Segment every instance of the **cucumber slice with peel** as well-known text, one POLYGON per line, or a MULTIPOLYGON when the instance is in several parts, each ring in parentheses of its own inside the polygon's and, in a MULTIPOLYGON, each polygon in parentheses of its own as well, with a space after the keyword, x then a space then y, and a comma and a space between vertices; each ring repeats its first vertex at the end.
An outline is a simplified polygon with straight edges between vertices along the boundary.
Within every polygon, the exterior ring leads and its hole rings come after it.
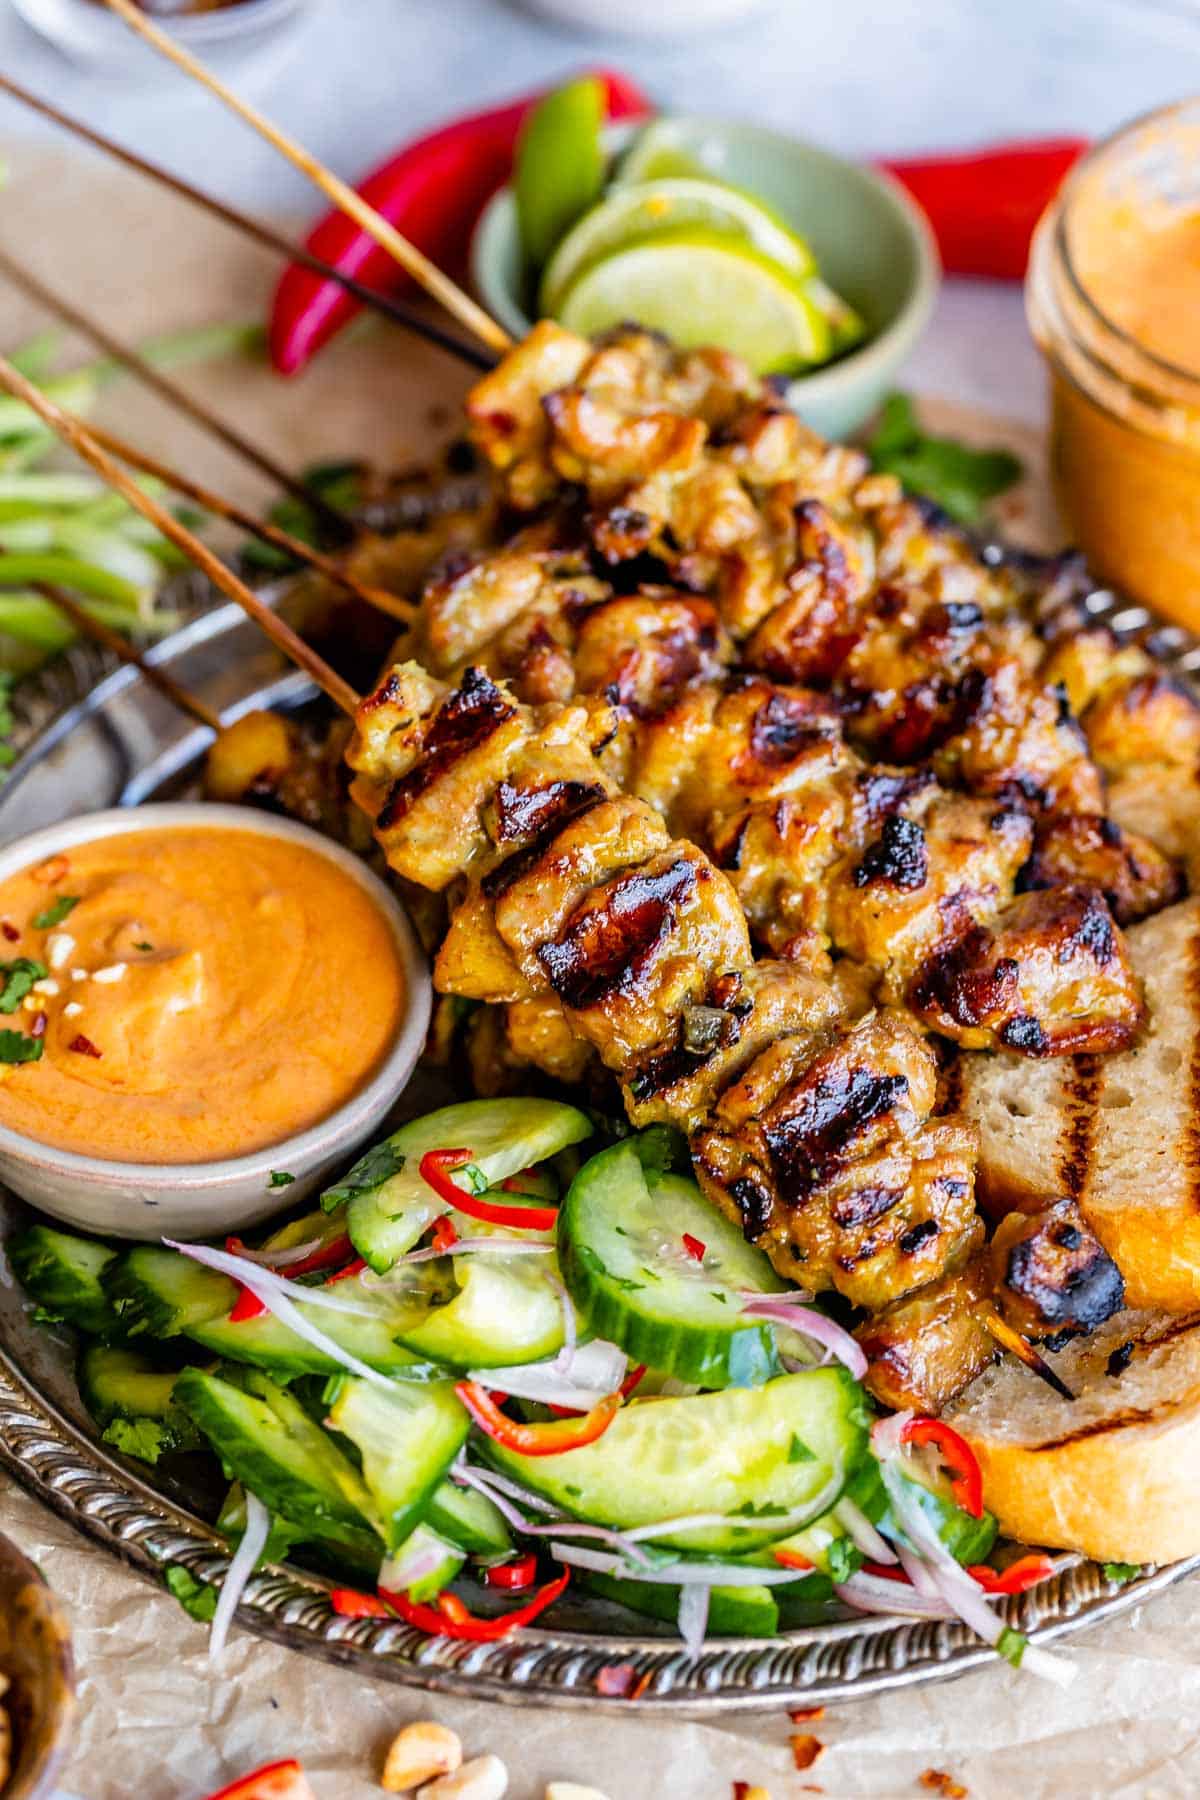
POLYGON ((322 1196, 326 1211, 348 1202, 347 1226, 356 1251, 380 1274, 412 1248, 447 1207, 419 1173, 420 1160, 430 1149, 470 1149, 472 1162, 448 1177, 466 1192, 479 1193, 591 1136, 592 1124, 580 1110, 552 1100, 522 1098, 464 1102, 411 1121, 359 1160, 342 1182, 322 1196))
POLYGON ((103 1427, 114 1419, 165 1418, 172 1405, 178 1371, 162 1370, 136 1351, 124 1347, 89 1344, 80 1357, 78 1376, 80 1395, 91 1416, 103 1427))
MULTIPOLYGON (((769 1638, 777 1635, 779 1621, 778 1607, 771 1588, 754 1586, 718 1587, 710 1589, 707 1631, 708 1637, 724 1635, 769 1638)), ((678 1615, 680 1589, 666 1584, 645 1582, 580 1570, 577 1577, 586 1588, 638 1614, 673 1623, 678 1615)))
POLYGON ((245 1371, 238 1384, 194 1368, 183 1371, 176 1386, 176 1398, 211 1443, 228 1474, 309 1538, 345 1544, 358 1555, 378 1553, 379 1541, 371 1493, 356 1469, 295 1398, 260 1373, 245 1371))
POLYGON ((443 1539, 472 1555, 491 1557, 505 1556, 512 1551, 512 1538, 507 1523, 494 1503, 479 1491, 460 1487, 452 1480, 444 1480, 434 1492, 425 1514, 425 1523, 443 1539))
POLYGON ((124 1335, 131 1338, 142 1335, 165 1338, 188 1332, 192 1326, 223 1317, 235 1304, 239 1293, 235 1281, 171 1249, 139 1244, 106 1269, 102 1282, 124 1335))
POLYGON ((778 1378, 759 1387, 625 1404, 604 1434, 593 1443, 552 1456, 528 1457, 486 1438, 479 1446, 490 1462, 574 1517, 621 1528, 664 1523, 702 1513, 724 1515, 720 1525, 671 1531, 655 1542, 714 1555, 744 1553, 796 1531, 793 1514, 811 1504, 823 1513, 829 1509, 866 1450, 868 1417, 861 1390, 844 1369, 832 1366, 778 1378), (754 1520, 753 1527, 739 1521, 739 1513, 754 1520))
POLYGON ((409 1384, 387 1388, 350 1376, 340 1383, 327 1423, 348 1438, 361 1454, 363 1475, 390 1550, 398 1549, 422 1518, 433 1494, 438 1490, 467 1436, 470 1420, 451 1383, 409 1384))
POLYGON ((499 1248, 495 1253, 479 1252, 454 1258, 454 1272, 460 1290, 447 1304, 431 1309, 416 1324, 402 1328, 397 1335, 410 1352, 457 1369, 500 1367, 550 1358, 563 1346, 564 1334, 562 1303, 553 1278, 558 1273, 553 1255, 542 1257, 506 1256, 499 1248))
POLYGON ((379 1573, 378 1584, 385 1591, 405 1594, 411 1600, 418 1603, 430 1601, 453 1581, 465 1564, 465 1555, 458 1547, 444 1540, 428 1525, 418 1524, 402 1545, 387 1558, 379 1573), (418 1571, 414 1579, 409 1570, 418 1571))
POLYGON ((21 1284, 46 1311, 93 1335, 108 1335, 117 1327, 117 1320, 101 1282, 103 1274, 118 1258, 112 1247, 38 1224, 15 1235, 7 1244, 8 1261, 21 1284))
POLYGON ((632 1144, 621 1142, 590 1160, 576 1177, 560 1213, 558 1231, 559 1258, 566 1286, 592 1333, 620 1344, 632 1361, 707 1388, 756 1385, 780 1372, 773 1325, 742 1315, 743 1291, 775 1295, 786 1288, 765 1256, 707 1202, 694 1182, 678 1175, 647 1176, 632 1144))

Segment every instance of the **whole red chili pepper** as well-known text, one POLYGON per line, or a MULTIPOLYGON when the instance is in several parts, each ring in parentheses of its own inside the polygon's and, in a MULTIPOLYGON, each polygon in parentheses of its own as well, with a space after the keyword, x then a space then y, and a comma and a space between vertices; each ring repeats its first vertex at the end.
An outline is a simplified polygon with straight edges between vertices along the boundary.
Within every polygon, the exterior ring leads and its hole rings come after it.
MULTIPOLYGON (((482 207, 509 176, 518 133, 528 110, 543 96, 540 92, 451 123, 412 142, 367 177, 358 188, 360 195, 440 267, 450 270, 462 267, 471 232, 482 207)), ((362 309, 360 303, 334 282, 294 263, 284 273, 274 296, 269 332, 270 355, 282 374, 294 374, 362 309)), ((350 218, 336 210, 325 216, 305 239, 308 249, 339 270, 380 291, 396 296, 411 287, 411 278, 350 218)), ((646 96, 630 81, 614 71, 597 70, 606 90, 608 117, 613 120, 645 116, 652 108, 646 96)))
POLYGON ((880 165, 898 179, 925 211, 933 230, 946 273, 1019 281, 1024 277, 1033 229, 1072 165, 1088 146, 1083 139, 1062 138, 996 146, 977 152, 885 160, 880 165))
POLYGON ((560 1596, 568 1584, 571 1570, 565 1570, 561 1576, 539 1588, 531 1599, 522 1606, 497 1618, 478 1618, 454 1595, 447 1593, 440 1594, 436 1605, 413 1602, 401 1594, 381 1589, 381 1596, 404 1620, 431 1635, 474 1642, 495 1642, 534 1620, 560 1596))
POLYGON ((953 1497, 959 1506, 975 1518, 981 1518, 983 1511, 982 1476, 978 1462, 968 1443, 943 1420, 920 1417, 909 1420, 902 1432, 902 1442, 917 1447, 929 1445, 935 1449, 948 1477, 953 1497))
POLYGON ((493 1202, 465 1191, 450 1179, 451 1172, 470 1165, 473 1154, 468 1148, 430 1150, 420 1159, 419 1172, 423 1180, 449 1205, 476 1219, 495 1225, 528 1230, 553 1230, 559 1213, 557 1207, 515 1205, 493 1202))

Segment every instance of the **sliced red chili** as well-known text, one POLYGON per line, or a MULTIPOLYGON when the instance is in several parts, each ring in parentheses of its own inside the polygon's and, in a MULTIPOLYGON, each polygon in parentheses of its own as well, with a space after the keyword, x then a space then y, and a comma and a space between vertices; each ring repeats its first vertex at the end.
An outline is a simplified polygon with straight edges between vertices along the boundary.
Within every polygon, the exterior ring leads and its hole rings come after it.
POLYGON ((528 1553, 509 1561, 491 1566, 484 1572, 485 1585, 511 1592, 525 1591, 535 1584, 537 1569, 536 1554, 528 1553))
POLYGON ((969 1565, 967 1571, 987 1593, 1001 1595, 1020 1594, 1050 1578, 1054 1572, 1054 1564, 1048 1556, 1035 1553, 1022 1557, 1001 1571, 995 1571, 987 1565, 969 1565))
POLYGON ((444 1254, 452 1250, 453 1246, 459 1241, 459 1236, 451 1220, 446 1216, 442 1216, 434 1223, 432 1234, 432 1243, 434 1248, 444 1254))
POLYGON ((683 1235, 683 1247, 694 1262, 702 1263, 708 1248, 708 1244, 702 1244, 699 1238, 693 1237, 690 1231, 685 1231, 683 1235))
POLYGON ((341 1234, 328 1243, 317 1248, 307 1257, 296 1263, 287 1265, 286 1272, 288 1279, 341 1265, 353 1252, 353 1246, 348 1234, 341 1234))
POLYGON ((269 1309, 259 1296, 246 1287, 240 1287, 238 1299, 229 1315, 229 1323, 239 1323, 258 1318, 268 1313, 269 1309))
POLYGON ((300 1763, 294 1759, 284 1759, 259 1768, 209 1796, 207 1800, 315 1800, 300 1763))
POLYGON ((953 1498, 971 1517, 980 1518, 983 1512, 982 1474, 977 1459, 967 1442, 944 1421, 931 1418, 915 1418, 905 1425, 901 1434, 902 1442, 917 1447, 930 1446, 935 1449, 949 1480, 953 1498))
POLYGON ((537 1172, 535 1168, 530 1167, 512 1176, 507 1177, 501 1184, 503 1191, 515 1193, 529 1193, 529 1182, 536 1180, 537 1172))
POLYGON ((492 1396, 476 1381, 463 1381, 456 1384, 456 1392, 476 1424, 490 1439, 520 1454, 531 1456, 553 1456, 592 1443, 606 1431, 620 1408, 621 1396, 619 1391, 609 1395, 590 1411, 577 1417, 548 1422, 529 1423, 512 1420, 502 1412, 492 1396))
POLYGON ((447 1593, 440 1594, 436 1605, 413 1602, 405 1595, 381 1589, 381 1597, 407 1622, 433 1636, 478 1642, 496 1641, 534 1620, 560 1596, 567 1586, 571 1571, 566 1570, 561 1576, 539 1588, 531 1599, 522 1606, 497 1618, 477 1618, 457 1596, 447 1593))
POLYGON ((367 1265, 364 1259, 356 1258, 343 1268, 331 1275, 323 1285, 327 1287, 357 1275, 364 1271, 367 1265))
POLYGON ((801 1553, 785 1547, 777 1546, 773 1549, 774 1559, 780 1566, 804 1572, 810 1572, 814 1570, 816 1565, 807 1557, 801 1553))
POLYGON ((909 1578, 901 1566, 894 1564, 883 1564, 867 1560, 862 1565, 862 1572, 877 1578, 889 1580, 904 1585, 911 1585, 909 1578))
POLYGON ((552 1230, 557 1225, 558 1207, 515 1206, 491 1201, 467 1192, 450 1179, 451 1172, 472 1164, 473 1154, 468 1148, 431 1150, 422 1157, 419 1167, 420 1176, 446 1203, 469 1216, 494 1225, 527 1230, 552 1230))
POLYGON ((331 1591, 330 1599, 333 1610, 340 1616, 351 1617, 390 1617, 389 1607, 378 1597, 345 1588, 338 1588, 331 1591))

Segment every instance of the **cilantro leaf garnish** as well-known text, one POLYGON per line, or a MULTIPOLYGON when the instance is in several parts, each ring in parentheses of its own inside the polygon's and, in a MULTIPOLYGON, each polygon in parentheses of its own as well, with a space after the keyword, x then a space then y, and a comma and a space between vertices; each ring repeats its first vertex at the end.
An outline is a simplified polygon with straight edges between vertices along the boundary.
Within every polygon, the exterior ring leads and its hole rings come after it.
POLYGON ((152 952, 154 947, 150 942, 144 941, 135 941, 133 947, 140 952, 152 952))
POLYGON ((849 1579, 861 1566, 864 1560, 863 1553, 856 1548, 848 1538, 835 1538, 830 1544, 826 1552, 827 1572, 834 1583, 842 1583, 849 1579))
POLYGON ((794 1432, 790 1442, 787 1461, 792 1464, 815 1460, 814 1454, 794 1432))
POLYGON ((1107 1580, 1123 1585, 1134 1579, 1141 1573, 1140 1566, 1130 1563, 1111 1562, 1103 1564, 1103 1572, 1107 1580))
POLYGON ((16 725, 11 703, 15 676, 7 672, 0 672, 0 767, 9 767, 16 759, 16 753, 7 740, 16 725))
POLYGON ((41 1059, 43 1053, 44 1039, 34 1038, 9 1029, 0 1030, 0 1064, 19 1064, 33 1062, 41 1059))
POLYGON ((33 922, 35 929, 50 929, 63 922, 78 904, 81 896, 60 895, 42 912, 35 916, 33 922))
POLYGON ((47 976, 47 969, 40 962, 27 958, 19 958, 12 961, 0 962, 0 974, 3 978, 3 984, 0 988, 0 1014, 12 1014, 31 990, 34 982, 47 976))
POLYGON ((273 1189, 285 1187, 292 1184, 296 1178, 293 1174, 283 1171, 272 1170, 270 1174, 268 1186, 273 1189))
POLYGON ((214 1616, 218 1595, 217 1588, 201 1582, 182 1566, 172 1566, 165 1571, 165 1581, 169 1590, 193 1619, 199 1622, 210 1622, 214 1616))
POLYGON ((135 1419, 116 1418, 112 1420, 103 1433, 103 1441, 124 1453, 150 1464, 155 1464, 166 1449, 172 1446, 172 1435, 162 1421, 147 1417, 135 1419))
POLYGON ((886 396, 875 432, 865 446, 875 469, 896 475, 908 491, 931 498, 953 519, 964 526, 978 524, 986 503, 1015 484, 1022 472, 1021 461, 1005 449, 976 450, 957 440, 927 434, 921 429, 909 396, 895 391, 886 396))
POLYGON ((360 1194, 371 1191, 402 1171, 406 1160, 404 1154, 394 1148, 390 1140, 386 1140, 367 1151, 350 1170, 340 1183, 326 1191, 322 1198, 322 1205, 325 1211, 333 1210, 337 1205, 348 1203, 360 1194))

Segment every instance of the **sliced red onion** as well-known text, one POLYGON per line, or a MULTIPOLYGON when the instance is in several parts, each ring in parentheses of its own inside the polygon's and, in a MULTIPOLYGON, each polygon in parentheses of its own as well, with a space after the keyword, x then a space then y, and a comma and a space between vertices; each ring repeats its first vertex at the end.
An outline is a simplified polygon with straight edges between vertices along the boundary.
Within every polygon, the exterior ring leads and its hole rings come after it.
POLYGON ((466 1465, 452 1469, 452 1477, 484 1494, 514 1529, 527 1536, 590 1538, 611 1545, 634 1562, 646 1563, 650 1560, 643 1551, 624 1534, 614 1528, 576 1521, 560 1516, 544 1522, 533 1522, 524 1517, 517 1506, 502 1492, 491 1488, 486 1479, 479 1479, 484 1473, 466 1465))
POLYGON ((287 1249, 265 1249, 257 1251, 243 1247, 237 1254, 245 1260, 273 1269, 283 1269, 302 1261, 322 1247, 323 1240, 317 1238, 287 1249))
POLYGON ((898 1543, 896 1547, 900 1566, 917 1592, 928 1597, 937 1595, 940 1591, 933 1573, 915 1552, 902 1543, 898 1543))
POLYGON ((643 1568, 631 1565, 622 1557, 572 1546, 551 1544, 551 1554, 558 1561, 598 1572, 660 1585, 753 1586, 794 1583, 798 1579, 796 1570, 717 1562, 680 1562, 643 1568))
POLYGON ((849 1370, 856 1380, 861 1380, 868 1369, 868 1360, 861 1347, 852 1336, 834 1321, 814 1308, 789 1301, 783 1302, 776 1296, 762 1296, 748 1302, 742 1308, 743 1315, 780 1324, 818 1342, 849 1370))
POLYGON ((752 1303, 763 1300, 778 1304, 792 1305, 797 1304, 805 1305, 811 1303, 814 1297, 812 1293, 802 1288, 794 1288, 778 1293, 766 1293, 760 1290, 739 1290, 739 1297, 745 1302, 752 1303))
POLYGON ((534 1494, 511 1479, 493 1470, 484 1470, 463 1461, 458 1461, 451 1467, 450 1476, 461 1485, 476 1488, 494 1498, 496 1493, 509 1496, 527 1505, 533 1510, 555 1517, 562 1517, 559 1507, 534 1494))
POLYGON ((948 1619, 955 1617, 954 1611, 940 1595, 926 1596, 904 1583, 873 1576, 860 1571, 835 1586, 835 1593, 856 1611, 887 1616, 909 1616, 948 1619))
POLYGON ((1062 1688, 1070 1686, 1078 1676, 1078 1666, 1065 1657, 1028 1642, 1023 1649, 1019 1665, 1020 1669, 1038 1676, 1062 1688))
POLYGON ((246 1522, 240 1541, 230 1563, 220 1590, 211 1625, 208 1653, 210 1662, 218 1659, 224 1650, 229 1630, 245 1589, 254 1571, 268 1539, 271 1522, 270 1513, 259 1498, 247 1489, 245 1494, 246 1522))
POLYGON ((677 1620, 678 1630, 686 1650, 693 1656, 699 1655, 703 1649, 706 1637, 711 1589, 707 1584, 681 1586, 677 1620))
POLYGON ((240 1254, 210 1249, 202 1245, 179 1243, 163 1238, 163 1243, 230 1277, 268 1304, 268 1292, 296 1302, 313 1304, 346 1314, 365 1317, 377 1317, 374 1307, 349 1296, 330 1292, 322 1286, 306 1286, 277 1275, 269 1268, 250 1262, 240 1254))
POLYGON ((883 1462, 901 1454, 904 1447, 903 1433, 915 1416, 910 1408, 876 1420, 871 1431, 871 1446, 877 1458, 883 1462))
MULTIPOLYGON (((556 1277, 549 1278, 559 1297, 563 1323, 563 1344, 555 1359, 556 1374, 571 1378, 578 1344, 578 1322, 573 1303, 564 1284, 556 1277)), ((577 1377, 581 1385, 587 1385, 583 1378, 577 1377)))
POLYGON ((574 1351, 572 1375, 565 1376, 558 1366, 559 1358, 519 1365, 470 1370, 468 1378, 523 1398, 585 1412, 590 1410, 619 1388, 627 1370, 627 1357, 618 1347, 603 1340, 594 1340, 574 1351))
MULTIPOLYGON (((313 1347, 349 1372, 390 1391, 394 1385, 391 1380, 344 1350, 305 1317, 284 1291, 295 1284, 284 1283, 264 1270, 244 1264, 242 1273, 234 1276, 258 1298, 277 1319, 313 1347)), ((202 1246, 172 1242, 164 1239, 164 1243, 199 1262, 228 1274, 226 1262, 235 1259, 202 1246)), ((316 1290, 298 1289, 307 1299, 316 1290)))
POLYGON ((859 1506, 850 1497, 842 1496, 833 1509, 834 1515, 842 1525, 854 1544, 864 1555, 878 1563, 888 1565, 897 1563, 896 1553, 859 1506))

